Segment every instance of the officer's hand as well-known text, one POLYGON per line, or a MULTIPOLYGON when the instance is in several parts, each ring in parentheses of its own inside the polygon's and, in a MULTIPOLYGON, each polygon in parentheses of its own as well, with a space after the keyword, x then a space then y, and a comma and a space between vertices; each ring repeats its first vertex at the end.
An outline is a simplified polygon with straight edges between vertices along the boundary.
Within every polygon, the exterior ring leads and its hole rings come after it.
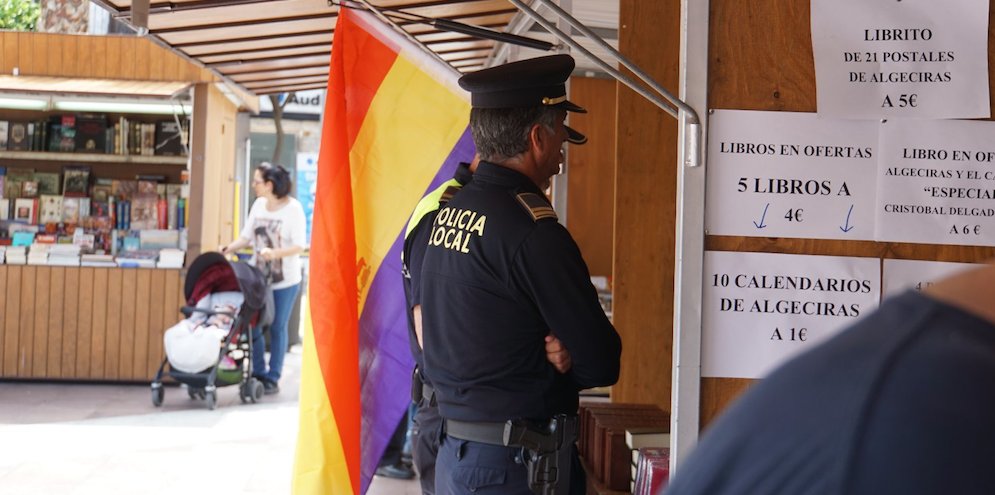
POLYGON ((569 371, 571 367, 571 360, 569 352, 562 344, 560 340, 551 333, 545 337, 545 347, 547 360, 551 363, 558 372, 565 373, 569 371))

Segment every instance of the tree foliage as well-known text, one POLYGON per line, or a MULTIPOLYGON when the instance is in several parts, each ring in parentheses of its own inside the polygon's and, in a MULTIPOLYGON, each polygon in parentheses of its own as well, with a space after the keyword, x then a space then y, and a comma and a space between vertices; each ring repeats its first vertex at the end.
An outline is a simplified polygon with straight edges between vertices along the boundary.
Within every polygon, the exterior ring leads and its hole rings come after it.
POLYGON ((6 30, 27 31, 35 31, 40 12, 40 4, 35 0, 0 0, 0 29, 6 30))

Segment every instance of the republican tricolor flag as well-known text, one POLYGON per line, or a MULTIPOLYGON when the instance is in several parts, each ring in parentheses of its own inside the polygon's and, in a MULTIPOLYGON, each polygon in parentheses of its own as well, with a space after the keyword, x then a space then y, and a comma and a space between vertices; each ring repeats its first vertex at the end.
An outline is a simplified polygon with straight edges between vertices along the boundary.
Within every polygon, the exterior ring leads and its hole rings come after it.
POLYGON ((409 216, 422 196, 452 176, 458 162, 471 160, 474 146, 468 130, 469 98, 456 84, 457 74, 394 32, 368 13, 342 8, 335 29, 321 141, 311 247, 308 298, 301 383, 299 431, 293 481, 295 494, 365 494, 384 447, 410 401, 410 374, 414 363, 409 351, 400 259, 403 235, 409 216))

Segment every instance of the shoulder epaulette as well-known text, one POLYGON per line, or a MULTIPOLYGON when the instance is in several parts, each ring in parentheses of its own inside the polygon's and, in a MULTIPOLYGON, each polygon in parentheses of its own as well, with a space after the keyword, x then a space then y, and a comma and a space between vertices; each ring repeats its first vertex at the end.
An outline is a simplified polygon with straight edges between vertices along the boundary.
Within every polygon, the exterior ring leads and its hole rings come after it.
POLYGON ((558 218, 554 210, 542 196, 534 193, 519 193, 516 197, 519 202, 526 210, 530 214, 534 221, 538 221, 542 219, 550 218, 555 220, 558 218))
POLYGON ((442 206, 446 205, 452 198, 461 188, 461 186, 455 186, 451 185, 446 188, 440 197, 439 201, 439 205, 442 206))

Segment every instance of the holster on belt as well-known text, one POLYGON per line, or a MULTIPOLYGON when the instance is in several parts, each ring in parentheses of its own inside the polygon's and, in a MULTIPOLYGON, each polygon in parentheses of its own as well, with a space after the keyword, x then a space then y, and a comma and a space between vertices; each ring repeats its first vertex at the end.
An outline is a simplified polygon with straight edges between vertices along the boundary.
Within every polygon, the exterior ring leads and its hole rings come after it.
POLYGON ((436 404, 435 397, 435 391, 429 384, 425 383, 420 371, 420 367, 416 366, 413 372, 411 394, 412 402, 419 405, 423 399, 433 406, 436 404))
POLYGON ((423 383, 419 367, 415 366, 412 376, 411 397, 413 403, 419 404, 423 396, 423 383))
POLYGON ((504 444, 510 446, 522 446, 527 455, 524 459, 528 472, 530 490, 537 495, 561 495, 569 493, 573 448, 577 433, 577 417, 560 414, 554 417, 545 425, 537 425, 527 420, 510 420, 505 424, 504 435, 504 444))

